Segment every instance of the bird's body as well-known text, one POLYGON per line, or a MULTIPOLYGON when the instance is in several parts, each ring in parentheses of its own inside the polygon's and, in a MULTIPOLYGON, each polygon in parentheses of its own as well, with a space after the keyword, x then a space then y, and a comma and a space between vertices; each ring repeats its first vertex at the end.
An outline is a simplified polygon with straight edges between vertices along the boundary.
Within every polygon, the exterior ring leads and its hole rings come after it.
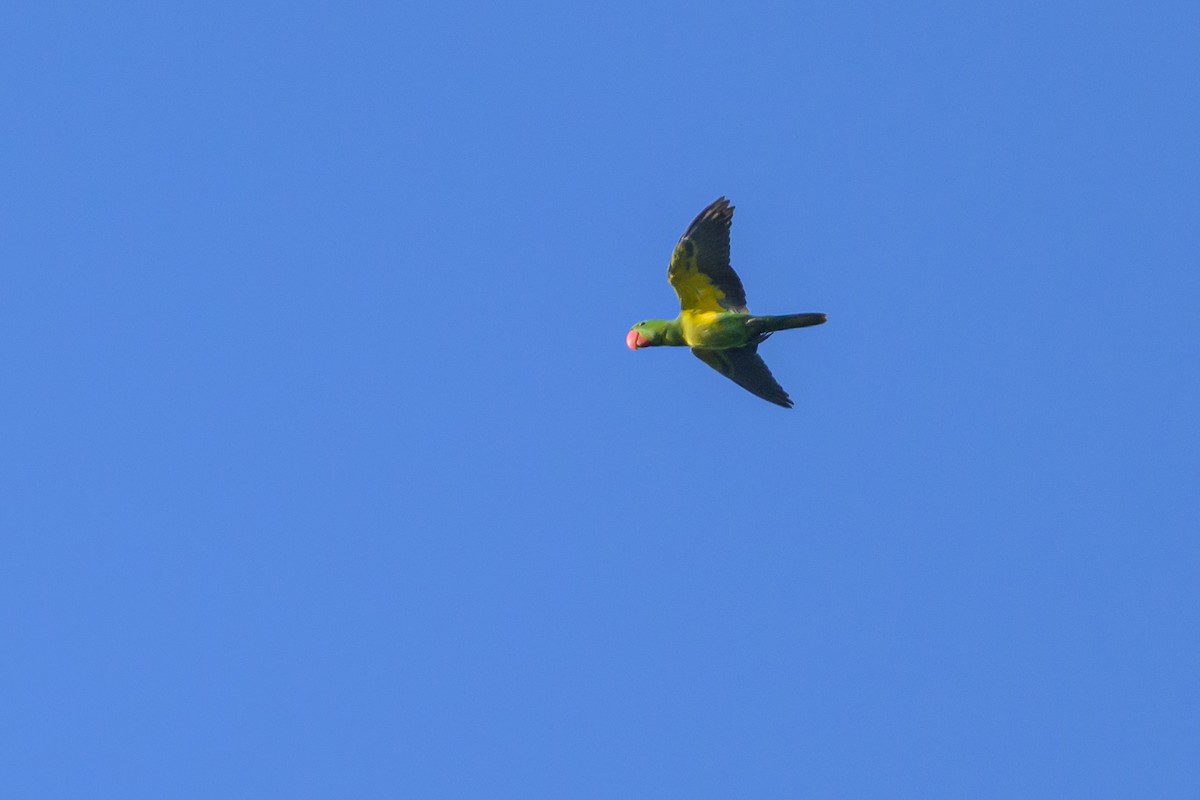
POLYGON ((745 322, 748 315, 729 311, 707 311, 687 310, 680 313, 679 318, 684 340, 689 347, 720 349, 744 346, 750 342, 750 335, 746 328, 745 322))
POLYGON ((680 299, 681 311, 674 320, 647 320, 634 325, 627 336, 627 345, 634 350, 654 346, 687 346, 699 358, 749 391, 778 405, 791 408, 793 402, 775 380, 757 352, 757 346, 775 331, 821 324, 827 319, 824 313, 810 313, 775 316, 758 316, 748 313, 743 285, 729 263, 729 235, 733 208, 723 196, 706 208, 691 224, 674 250, 667 276, 680 299))

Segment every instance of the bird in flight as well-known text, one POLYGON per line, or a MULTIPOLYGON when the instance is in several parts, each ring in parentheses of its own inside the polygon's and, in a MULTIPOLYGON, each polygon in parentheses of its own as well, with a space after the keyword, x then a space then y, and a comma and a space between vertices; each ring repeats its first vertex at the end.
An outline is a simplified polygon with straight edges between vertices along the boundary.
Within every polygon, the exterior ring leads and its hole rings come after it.
POLYGON ((756 316, 748 312, 743 284, 730 265, 730 231, 734 207, 722 196, 704 209, 690 225, 674 249, 668 269, 668 280, 679 296, 681 312, 674 320, 648 320, 636 323, 627 334, 626 344, 632 350, 655 346, 687 346, 701 360, 751 393, 782 407, 791 408, 794 404, 757 353, 758 346, 775 331, 818 325, 826 321, 825 313, 805 313, 776 316, 756 316))

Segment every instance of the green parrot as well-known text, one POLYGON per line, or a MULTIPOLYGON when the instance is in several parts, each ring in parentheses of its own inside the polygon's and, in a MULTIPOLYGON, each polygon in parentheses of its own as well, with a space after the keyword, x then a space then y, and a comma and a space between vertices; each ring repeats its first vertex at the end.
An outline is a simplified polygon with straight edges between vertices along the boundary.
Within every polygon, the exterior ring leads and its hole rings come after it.
POLYGON ((636 323, 627 334, 626 344, 632 350, 655 346, 687 346, 701 360, 752 393, 782 407, 791 408, 794 403, 774 378, 757 351, 758 345, 775 331, 823 324, 827 318, 824 313, 806 313, 777 316, 756 316, 748 312, 743 284, 730 265, 730 231, 734 207, 722 196, 704 209, 690 225, 674 249, 668 269, 668 279, 680 299, 681 313, 673 320, 648 320, 636 323))

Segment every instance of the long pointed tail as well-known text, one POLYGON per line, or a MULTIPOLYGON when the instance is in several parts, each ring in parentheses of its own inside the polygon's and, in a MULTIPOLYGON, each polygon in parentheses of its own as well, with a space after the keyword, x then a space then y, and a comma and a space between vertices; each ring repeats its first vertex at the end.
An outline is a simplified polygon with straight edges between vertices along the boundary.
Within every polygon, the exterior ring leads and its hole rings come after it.
POLYGON ((770 333, 775 331, 819 325, 826 322, 827 316, 823 313, 804 313, 797 314, 774 316, 755 316, 748 326, 760 333, 770 333))

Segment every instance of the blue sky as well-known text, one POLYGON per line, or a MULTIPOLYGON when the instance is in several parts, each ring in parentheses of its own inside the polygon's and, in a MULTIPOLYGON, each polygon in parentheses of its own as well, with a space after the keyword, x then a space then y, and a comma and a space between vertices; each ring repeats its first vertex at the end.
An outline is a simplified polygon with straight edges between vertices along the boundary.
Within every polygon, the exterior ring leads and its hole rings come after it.
POLYGON ((1196 314, 1200 304, 1200 13, 1194 3, 822 3, 537 4, 25 3, 0 25, 3 423, 0 565, 1 793, 14 797, 1200 797, 1200 477, 1196 314), (681 350, 627 351, 622 340, 631 322, 675 313, 666 260, 688 221, 719 194, 736 203, 732 256, 757 313, 827 311, 828 325, 776 335, 762 352, 797 406, 788 412, 747 394, 681 350))

